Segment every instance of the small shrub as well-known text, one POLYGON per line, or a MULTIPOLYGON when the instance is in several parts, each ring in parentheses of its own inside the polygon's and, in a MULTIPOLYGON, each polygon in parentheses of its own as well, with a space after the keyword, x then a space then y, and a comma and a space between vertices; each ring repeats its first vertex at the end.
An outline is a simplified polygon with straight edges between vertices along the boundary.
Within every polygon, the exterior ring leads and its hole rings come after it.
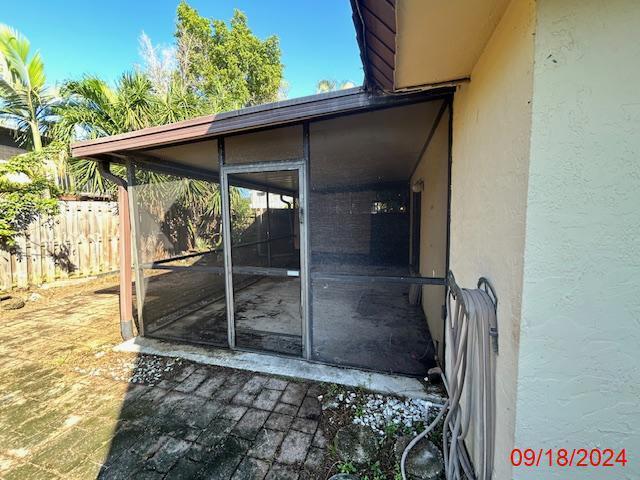
POLYGON ((59 191, 47 174, 47 169, 45 163, 49 157, 55 153, 56 146, 46 147, 40 152, 30 152, 13 157, 7 162, 0 165, 0 246, 11 247, 15 245, 15 237, 21 234, 38 216, 53 217, 59 212, 57 196, 59 191))
POLYGON ((385 436, 389 437, 393 437, 394 436, 398 433, 399 429, 399 425, 395 423, 390 423, 386 425, 384 430, 385 436))
POLYGON ((340 473, 347 474, 355 474, 357 471, 356 467, 350 462, 340 462, 338 465, 338 470, 340 473))

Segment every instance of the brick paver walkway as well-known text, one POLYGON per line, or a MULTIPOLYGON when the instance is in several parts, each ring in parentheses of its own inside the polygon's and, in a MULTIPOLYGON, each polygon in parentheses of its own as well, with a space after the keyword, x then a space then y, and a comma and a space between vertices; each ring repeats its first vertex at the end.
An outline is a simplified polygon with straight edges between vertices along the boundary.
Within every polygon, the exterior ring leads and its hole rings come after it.
POLYGON ((328 442, 319 426, 321 410, 317 397, 322 391, 321 385, 165 359, 137 359, 132 355, 112 352, 111 347, 118 342, 117 298, 112 290, 84 288, 63 298, 43 299, 15 312, 0 312, 0 479, 99 478, 119 479, 142 478, 278 479, 319 478, 328 442), (138 383, 128 382, 134 376, 138 383))

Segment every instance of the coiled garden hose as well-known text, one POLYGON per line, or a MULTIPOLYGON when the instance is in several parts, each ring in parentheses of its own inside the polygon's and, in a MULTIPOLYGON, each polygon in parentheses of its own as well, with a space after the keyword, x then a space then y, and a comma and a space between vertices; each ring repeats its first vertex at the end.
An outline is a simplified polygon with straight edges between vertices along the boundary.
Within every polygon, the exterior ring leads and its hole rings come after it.
POLYGON ((497 300, 494 290, 486 278, 480 278, 477 289, 462 289, 457 285, 453 273, 449 271, 448 278, 446 338, 447 342, 446 374, 440 373, 449 398, 431 424, 407 445, 400 462, 402 478, 406 480, 405 462, 410 450, 437 425, 445 413, 443 431, 443 450, 445 474, 448 480, 458 480, 464 477, 475 480, 490 480, 493 472, 495 436, 495 357, 498 353, 497 300), (464 443, 471 431, 474 436, 474 455, 479 464, 474 467, 464 443))

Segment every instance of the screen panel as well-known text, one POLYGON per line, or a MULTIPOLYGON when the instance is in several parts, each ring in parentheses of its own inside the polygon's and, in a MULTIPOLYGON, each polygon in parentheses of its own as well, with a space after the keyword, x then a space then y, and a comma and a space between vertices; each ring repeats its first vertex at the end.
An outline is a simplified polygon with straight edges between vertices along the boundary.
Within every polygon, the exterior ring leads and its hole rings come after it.
POLYGON ((422 376, 435 364, 433 346, 424 311, 434 311, 412 301, 417 295, 412 290, 421 290, 420 286, 393 282, 381 283, 377 276, 410 278, 410 181, 428 134, 428 119, 433 119, 441 106, 440 101, 351 115, 310 123, 310 194, 309 199, 311 320, 312 358, 323 362, 348 365, 380 371, 422 376))
POLYGON ((231 219, 231 253, 233 284, 235 343, 238 348, 274 352, 281 354, 302 356, 302 329, 299 234, 299 173, 296 169, 283 171, 240 173, 229 175, 231 219), (249 189, 241 185, 253 185, 249 189))
POLYGON ((219 185, 215 183, 163 174, 136 167, 135 184, 130 190, 134 206, 135 240, 142 280, 139 290, 145 335, 157 338, 223 346, 228 346, 225 294, 224 269, 219 185))
POLYGON ((303 156, 302 126, 298 125, 283 127, 256 132, 230 136, 225 138, 225 164, 234 165, 273 161, 300 160, 303 156))
POLYGON ((435 349, 425 322, 425 317, 421 306, 410 302, 410 290, 419 286, 391 283, 354 283, 344 280, 312 279, 312 293, 313 337, 312 359, 333 364, 354 366, 383 372, 422 376, 434 365, 435 349))

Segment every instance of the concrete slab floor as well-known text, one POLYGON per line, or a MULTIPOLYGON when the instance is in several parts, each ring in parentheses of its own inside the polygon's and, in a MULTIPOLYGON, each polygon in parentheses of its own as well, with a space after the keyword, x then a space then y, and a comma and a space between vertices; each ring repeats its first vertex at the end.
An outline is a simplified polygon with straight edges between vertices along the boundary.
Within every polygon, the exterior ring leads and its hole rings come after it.
MULTIPOLYGON (((249 349, 268 351, 297 356, 302 354, 300 299, 300 278, 290 278, 248 277, 239 281, 234 294, 236 325, 236 341, 238 346, 249 349)), ((183 306, 163 317, 155 318, 160 311, 157 294, 154 298, 155 305, 152 310, 145 309, 145 322, 147 335, 162 339, 201 343, 217 346, 227 346, 227 323, 224 293, 214 289, 212 294, 195 302, 189 297, 176 304, 166 283, 163 292, 167 291, 165 310, 176 309, 176 305, 183 306)))
MULTIPOLYGON (((435 353, 422 308, 409 303, 407 285, 356 285, 314 280, 312 312, 313 358, 327 363, 420 377, 435 365, 434 358, 435 353)), ((281 353, 300 357, 302 353, 300 301, 300 282, 299 278, 247 277, 238 278, 234 296, 236 328, 236 343, 239 348, 281 353)), ((145 306, 145 323, 148 336, 165 340, 201 343, 222 347, 227 346, 227 324, 224 294, 219 287, 205 287, 199 283, 202 279, 194 275, 195 285, 190 282, 189 295, 184 298, 175 298, 175 292, 183 290, 174 285, 172 274, 154 277, 155 284, 149 307, 145 306), (192 289, 211 293, 196 301, 192 289)))
POLYGON ((337 367, 310 362, 300 359, 276 356, 258 353, 234 351, 218 348, 197 346, 141 337, 136 337, 115 347, 114 351, 182 358, 203 364, 218 366, 320 382, 334 383, 351 387, 359 387, 382 393, 425 399, 440 404, 443 399, 433 391, 429 391, 424 384, 415 378, 371 372, 352 368, 337 367))

